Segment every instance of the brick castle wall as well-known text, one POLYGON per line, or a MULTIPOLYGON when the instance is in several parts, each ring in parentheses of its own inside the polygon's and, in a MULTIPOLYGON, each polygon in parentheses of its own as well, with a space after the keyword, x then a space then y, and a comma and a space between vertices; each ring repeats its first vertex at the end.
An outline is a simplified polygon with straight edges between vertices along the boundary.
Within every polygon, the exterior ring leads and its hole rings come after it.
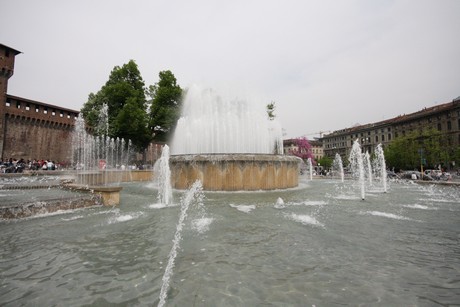
POLYGON ((58 162, 71 162, 72 134, 74 127, 75 119, 78 115, 77 111, 63 108, 10 95, 6 95, 6 102, 4 108, 4 135, 2 159, 16 158, 31 159, 48 159, 58 162))

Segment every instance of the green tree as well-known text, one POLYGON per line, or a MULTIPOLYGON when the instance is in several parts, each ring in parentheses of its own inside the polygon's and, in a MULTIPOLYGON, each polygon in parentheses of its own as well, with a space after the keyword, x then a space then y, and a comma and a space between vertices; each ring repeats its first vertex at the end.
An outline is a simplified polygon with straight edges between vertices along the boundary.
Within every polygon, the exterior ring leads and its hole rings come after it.
POLYGON ((455 149, 450 148, 448 140, 441 132, 434 129, 426 129, 420 132, 412 132, 405 136, 394 139, 385 150, 385 156, 388 166, 398 169, 415 169, 420 168, 422 162, 425 162, 424 168, 433 168, 439 165, 444 165, 450 161, 454 161, 455 157, 455 149))
POLYGON ((154 85, 150 86, 146 94, 151 97, 150 115, 149 124, 151 130, 153 134, 153 139, 157 141, 167 141, 175 127, 180 116, 180 111, 182 99, 183 91, 177 83, 177 80, 170 70, 159 72, 159 82, 154 85))
POLYGON ((333 159, 332 158, 327 156, 323 156, 322 158, 317 161, 318 164, 324 167, 324 169, 330 169, 333 163, 333 159))
POLYGON ((136 63, 132 59, 121 67, 115 66, 111 73, 107 82, 96 94, 90 93, 88 100, 81 109, 86 125, 91 128, 96 135, 101 135, 107 133, 106 129, 101 129, 98 123, 101 116, 101 111, 104 104, 108 106, 108 136, 115 138, 117 137, 131 140, 134 146, 139 150, 145 149, 148 145, 151 139, 151 135, 148 128, 148 119, 146 109, 145 85, 136 63))
POLYGON ((277 116, 274 114, 276 107, 275 102, 273 101, 270 103, 266 105, 268 106, 266 106, 268 118, 271 120, 275 120, 273 119, 277 116))

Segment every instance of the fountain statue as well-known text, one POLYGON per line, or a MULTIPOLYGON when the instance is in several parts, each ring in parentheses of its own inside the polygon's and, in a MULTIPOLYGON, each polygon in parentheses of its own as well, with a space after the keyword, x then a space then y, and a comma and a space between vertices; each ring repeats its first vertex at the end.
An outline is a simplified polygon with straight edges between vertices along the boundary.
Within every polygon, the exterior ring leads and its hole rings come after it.
POLYGON ((236 191, 241 190, 266 190, 292 188, 298 185, 298 172, 300 158, 282 155, 283 149, 281 126, 276 120, 269 120, 264 106, 248 100, 240 99, 229 100, 218 95, 211 89, 202 90, 199 86, 192 86, 188 91, 183 105, 182 116, 178 121, 171 147, 171 157, 170 157, 172 184, 175 189, 186 189, 198 179, 202 182, 204 190, 236 191))

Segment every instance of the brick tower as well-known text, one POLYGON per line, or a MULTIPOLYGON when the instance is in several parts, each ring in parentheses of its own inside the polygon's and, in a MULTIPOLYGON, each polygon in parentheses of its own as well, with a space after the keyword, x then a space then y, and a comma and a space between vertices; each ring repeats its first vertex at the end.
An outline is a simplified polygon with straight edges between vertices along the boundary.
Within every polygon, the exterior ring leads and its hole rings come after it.
POLYGON ((14 71, 15 56, 21 52, 0 43, 0 155, 3 151, 5 132, 5 117, 6 113, 5 111, 6 99, 8 83, 8 79, 13 75, 14 71))

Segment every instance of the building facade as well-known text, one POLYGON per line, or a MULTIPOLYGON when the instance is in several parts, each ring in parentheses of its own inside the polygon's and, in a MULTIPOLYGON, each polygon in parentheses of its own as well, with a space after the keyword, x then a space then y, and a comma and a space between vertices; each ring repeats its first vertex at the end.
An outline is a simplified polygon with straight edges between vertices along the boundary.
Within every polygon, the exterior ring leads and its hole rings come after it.
POLYGON ((333 158, 337 152, 344 159, 348 158, 354 141, 357 140, 360 144, 363 152, 374 153, 376 146, 381 143, 384 148, 394 139, 398 137, 403 137, 412 132, 420 132, 425 129, 432 128, 440 132, 447 137, 448 145, 453 148, 460 146, 460 97, 450 102, 428 108, 409 114, 401 115, 397 117, 390 119, 370 124, 362 125, 335 131, 322 137, 324 149, 324 154, 333 158))
POLYGON ((0 91, 0 159, 5 160, 12 158, 29 160, 38 159, 47 159, 59 162, 66 162, 71 161, 71 148, 72 133, 76 118, 80 112, 45 103, 19 97, 7 94, 8 80, 14 73, 14 68, 15 56, 21 53, 13 48, 0 44, 0 91))

